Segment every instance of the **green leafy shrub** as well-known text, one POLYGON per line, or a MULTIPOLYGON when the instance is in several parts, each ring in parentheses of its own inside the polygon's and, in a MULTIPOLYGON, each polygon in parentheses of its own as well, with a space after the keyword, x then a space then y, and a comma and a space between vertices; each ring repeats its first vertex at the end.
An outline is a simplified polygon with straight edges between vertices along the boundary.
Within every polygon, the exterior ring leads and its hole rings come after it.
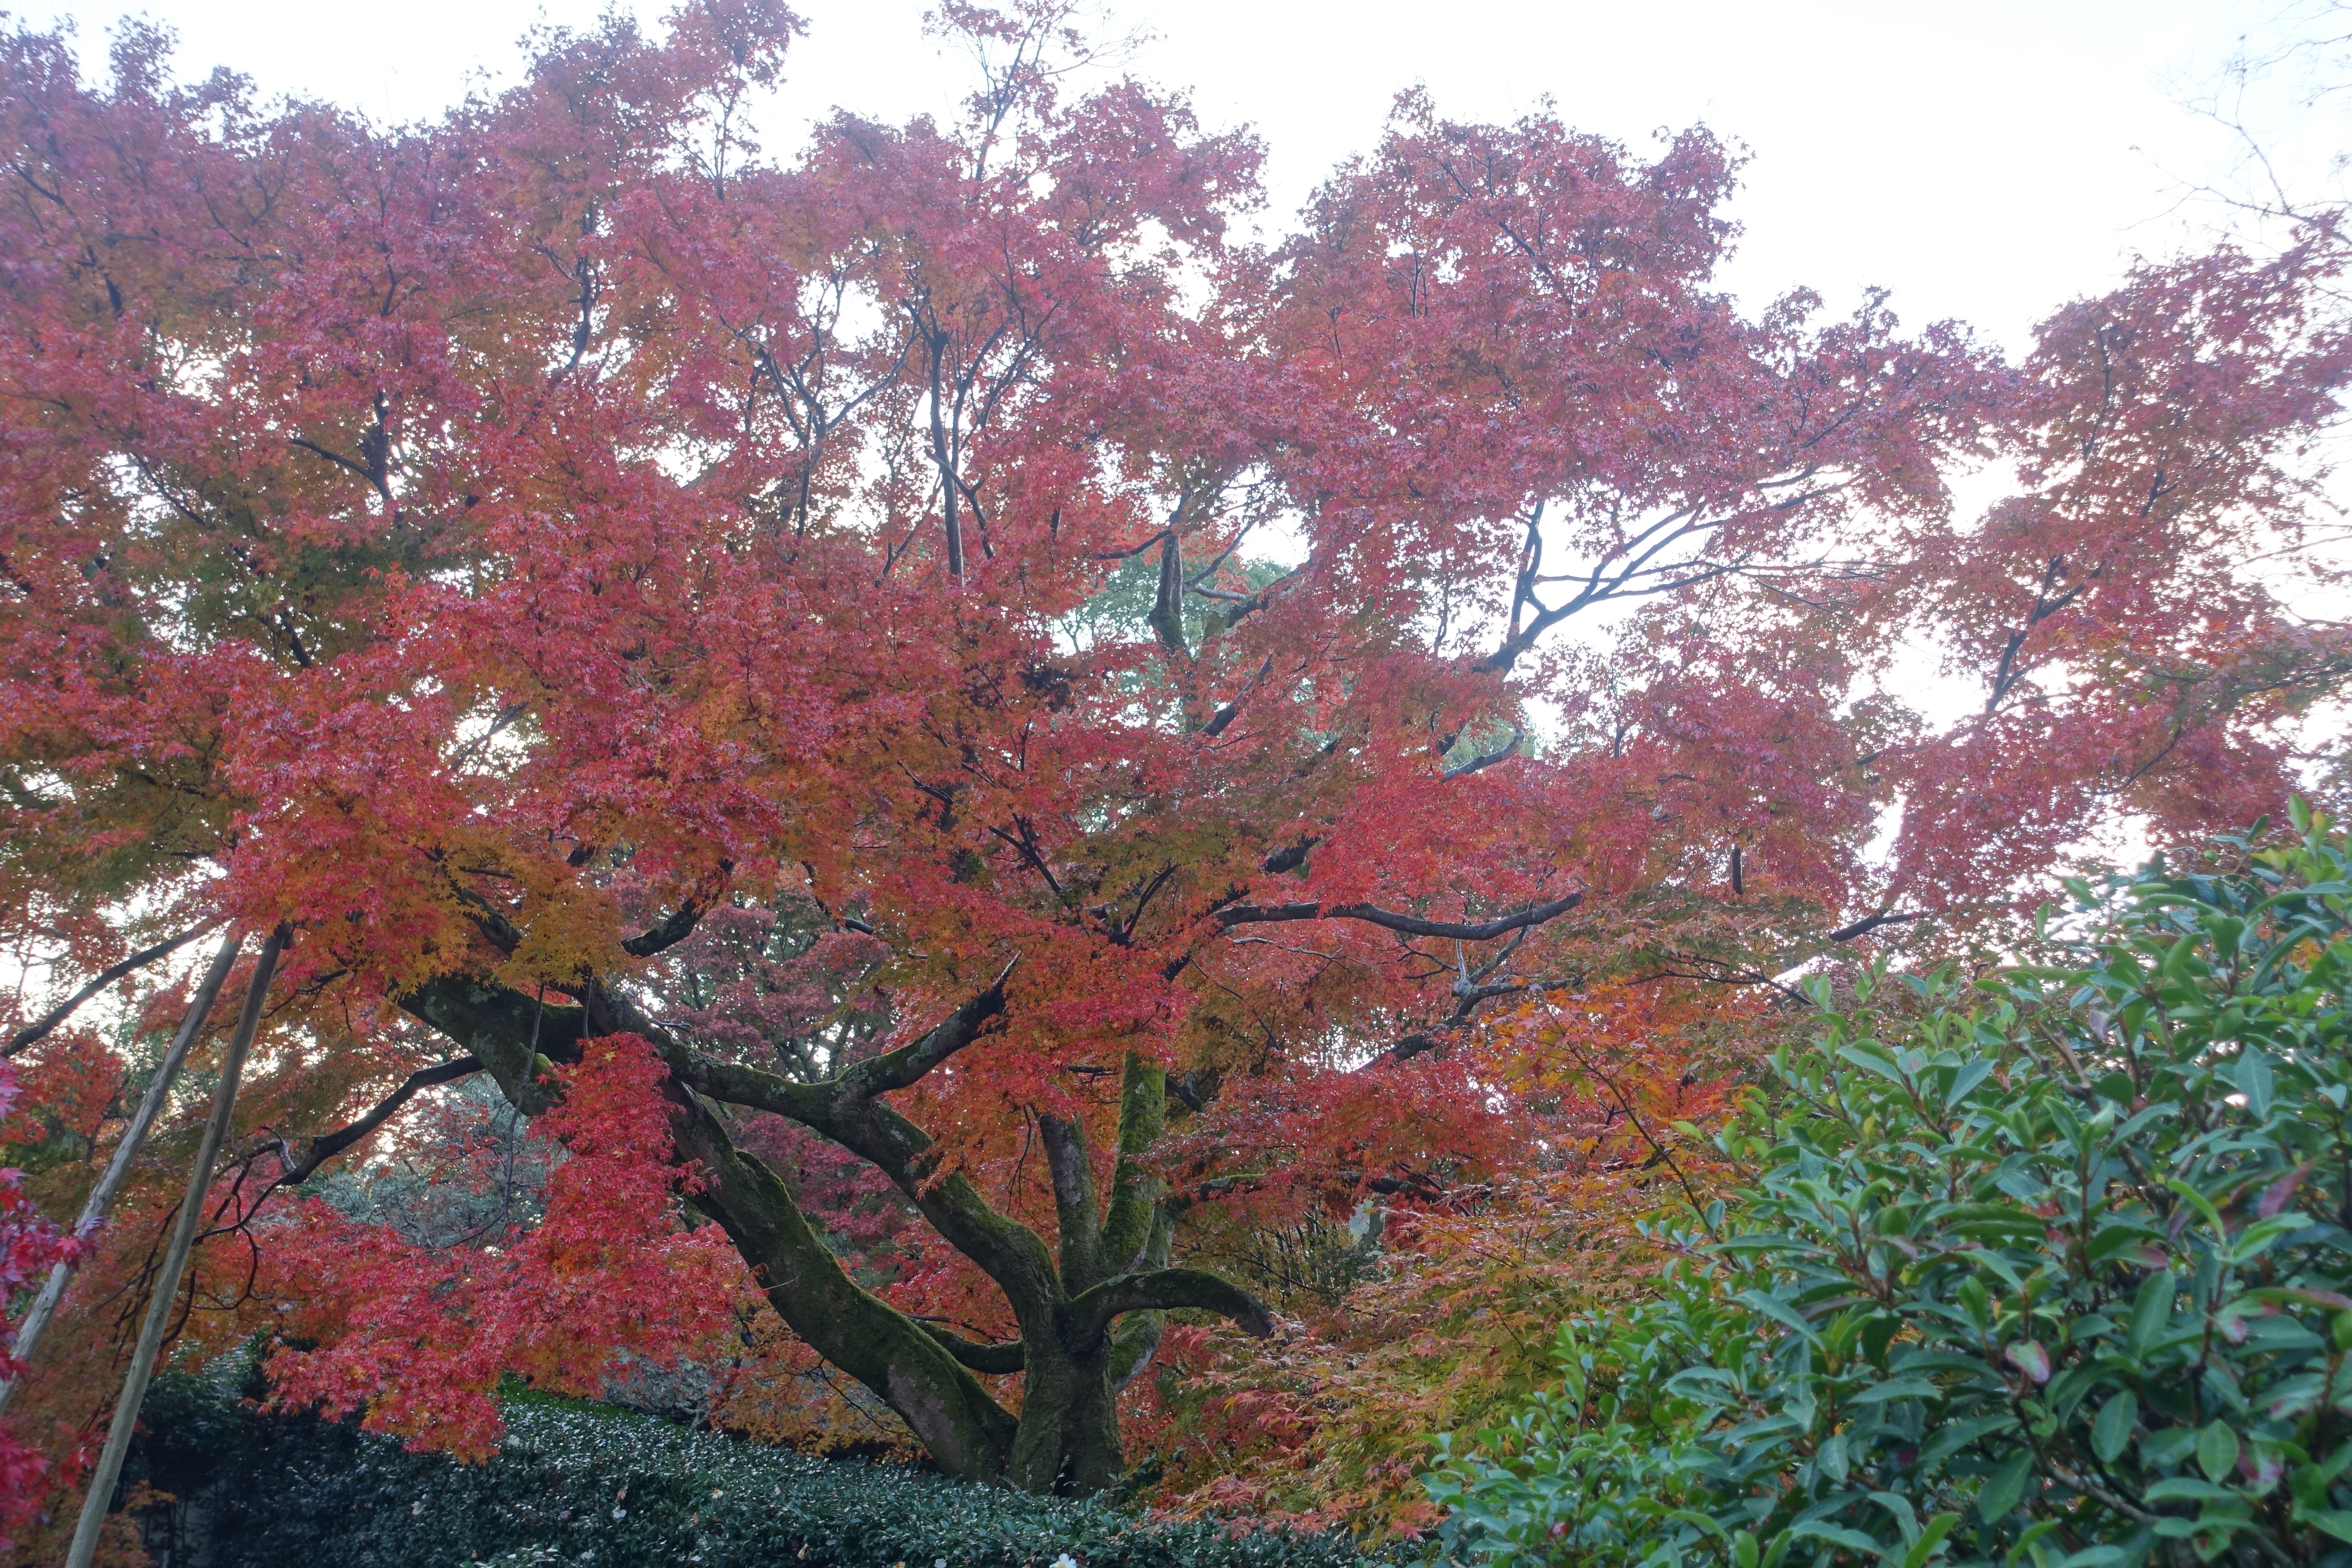
POLYGON ((501 1452, 478 1466, 405 1451, 394 1441, 309 1418, 266 1416, 191 1378, 161 1383, 142 1447, 156 1473, 189 1489, 210 1515, 212 1568, 432 1568, 621 1565, 760 1564, 761 1568, 1046 1568, 1064 1555, 1088 1568, 1360 1568, 1360 1557, 1341 1539, 1273 1531, 1237 1532, 1208 1521, 1158 1521, 1105 1500, 1039 1498, 884 1465, 814 1458, 688 1429, 656 1417, 565 1401, 510 1399, 501 1452))
POLYGON ((1718 1142, 1746 1176, 1735 1202, 1712 1208, 1653 1299, 1614 1320, 1570 1322, 1558 1340, 1563 1384, 1432 1477, 1455 1557, 1588 1564, 1720 1561, 1748 1568, 1802 1563, 2352 1563, 2352 1026, 2345 840, 2298 810, 2299 843, 2277 851, 2226 840, 2238 872, 2145 879, 2104 910, 2076 883, 2094 929, 2079 967, 2008 971, 1964 988, 1948 976, 1878 983, 1807 1048, 1776 1056, 1774 1091, 1757 1095, 1718 1142))

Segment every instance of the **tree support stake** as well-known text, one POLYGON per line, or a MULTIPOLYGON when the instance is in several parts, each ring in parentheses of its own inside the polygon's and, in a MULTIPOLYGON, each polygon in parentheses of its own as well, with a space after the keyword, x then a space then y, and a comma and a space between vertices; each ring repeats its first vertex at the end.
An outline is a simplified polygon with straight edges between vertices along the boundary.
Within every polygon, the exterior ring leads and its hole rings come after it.
MULTIPOLYGON (((205 1022, 242 942, 242 934, 232 930, 202 978, 181 1025, 82 1211, 73 1235, 86 1243, 100 1228, 131 1164, 159 1116, 188 1050, 205 1022)), ((0 1412, 4 1410, 20 1383, 75 1270, 71 1261, 55 1263, 39 1294, 17 1331, 11 1352, 22 1369, 14 1379, 0 1379, 0 1412)))
POLYGON ((161 1271, 158 1275, 98 1467, 92 1475, 67 1563, 68 1568, 89 1568, 170 1317, 211 1184, 214 1166, 228 1131, 245 1058, 255 1037, 276 964, 292 932, 283 922, 273 931, 262 947, 223 1066, 214 1104, 194 1163, 188 1191, 177 1216, 161 1271))

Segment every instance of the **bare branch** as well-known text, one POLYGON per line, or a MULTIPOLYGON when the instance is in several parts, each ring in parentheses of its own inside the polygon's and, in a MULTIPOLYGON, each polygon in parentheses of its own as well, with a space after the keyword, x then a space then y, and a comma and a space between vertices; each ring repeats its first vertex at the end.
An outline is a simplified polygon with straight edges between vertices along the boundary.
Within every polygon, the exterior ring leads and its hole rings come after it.
POLYGON ((1848 942, 1885 926, 1927 918, 1932 911, 1914 912, 1882 912, 1866 917, 1828 933, 1825 940, 1833 942, 1848 942))
POLYGON ((1128 560, 1160 544, 1167 536, 1169 531, 1163 530, 1148 537, 1133 546, 1118 549, 1090 552, 1090 558, 1097 560, 1128 560))
POLYGON ((1247 680, 1233 699, 1219 709, 1202 726, 1202 733, 1204 738, 1213 739, 1222 733, 1239 714, 1242 702, 1256 686, 1271 673, 1274 664, 1273 657, 1268 655, 1258 671, 1247 680))
POLYGON ((1444 769, 1441 776, 1447 780, 1466 776, 1499 763, 1517 754, 1525 738, 1525 731, 1514 724, 1510 739, 1502 746, 1476 756, 1455 767, 1444 769))
POLYGON ((1279 875, 1294 870, 1303 864, 1313 848, 1320 840, 1319 836, 1309 835, 1295 844, 1277 850, 1267 856, 1262 863, 1263 871, 1270 875, 1279 875))
POLYGON ((1273 1331, 1273 1321, 1265 1307, 1248 1292, 1214 1275, 1200 1270, 1178 1268, 1116 1277, 1074 1297, 1069 1303, 1070 1319, 1094 1340, 1105 1334, 1118 1317, 1132 1310, 1192 1309, 1213 1311, 1227 1317, 1255 1337, 1266 1338, 1273 1331))
POLYGON ((1327 905, 1314 900, 1265 906, 1239 905, 1218 910, 1213 918, 1225 928, 1241 924, 1334 919, 1359 920, 1407 935, 1482 942, 1546 922, 1580 905, 1583 895, 1580 889, 1553 900, 1484 922, 1451 922, 1432 921, 1385 910, 1365 903, 1327 905))
POLYGON ((979 1038, 987 1024, 1004 1013, 1004 984, 1020 958, 1016 953, 988 989, 965 1003, 940 1024, 910 1044, 857 1064, 843 1075, 842 1082, 852 1085, 861 1093, 878 1093, 912 1085, 941 1063, 979 1038))
POLYGON ((625 952, 639 958, 653 956, 683 941, 693 931, 707 908, 699 900, 690 900, 643 934, 624 941, 620 945, 625 952))
POLYGON ((339 1130, 310 1140, 301 1160, 279 1175, 261 1195, 279 1186, 299 1185, 313 1174, 324 1163, 357 1144, 395 1114, 418 1090, 460 1079, 485 1068, 486 1063, 470 1054, 413 1072, 400 1086, 362 1117, 339 1130))
POLYGON ((11 1036, 5 1047, 0 1047, 0 1058, 11 1058, 50 1034, 89 999, 121 978, 173 952, 217 927, 222 921, 216 917, 168 940, 133 953, 99 973, 59 1005, 11 1036))
POLYGON ((1195 593, 1201 592, 1202 584, 1208 583, 1238 549, 1249 534, 1253 524, 1244 523, 1237 531, 1232 541, 1203 566, 1192 573, 1185 581, 1187 589, 1195 593))
POLYGON ((369 468, 361 462, 321 445, 299 437, 288 437, 290 445, 337 465, 369 481, 372 486, 376 484, 377 477, 369 468))

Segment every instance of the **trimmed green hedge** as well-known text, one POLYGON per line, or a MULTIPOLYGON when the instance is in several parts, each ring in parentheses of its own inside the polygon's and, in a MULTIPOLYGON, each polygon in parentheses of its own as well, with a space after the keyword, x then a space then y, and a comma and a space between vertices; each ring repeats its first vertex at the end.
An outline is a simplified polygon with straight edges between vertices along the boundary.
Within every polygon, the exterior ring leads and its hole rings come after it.
POLYGON ((893 1466, 805 1458, 605 1407, 524 1399, 509 1402, 503 1451, 481 1466, 404 1451, 397 1442, 313 1419, 265 1416, 194 1379, 161 1381, 149 1405, 142 1454, 148 1475, 208 1516, 211 1568, 448 1568, 494 1562, 501 1568, 741 1564, 768 1568, 1047 1568, 1065 1554, 1089 1568, 1360 1568, 1365 1559, 1343 1538, 1158 1521, 1105 1500, 1041 1498, 966 1483, 893 1466))

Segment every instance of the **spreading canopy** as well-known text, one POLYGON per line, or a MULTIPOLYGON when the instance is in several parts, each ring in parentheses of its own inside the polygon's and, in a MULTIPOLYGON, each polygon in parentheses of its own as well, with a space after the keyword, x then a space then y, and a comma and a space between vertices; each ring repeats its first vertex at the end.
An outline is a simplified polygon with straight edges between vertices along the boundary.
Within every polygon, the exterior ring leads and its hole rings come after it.
MULTIPOLYGON (((1878 296, 1841 320, 1801 293, 1748 311, 1718 286, 1737 159, 1702 130, 1642 157, 1540 114, 1507 126, 1454 124, 1417 93, 1289 227, 1255 240, 1256 144, 1133 79, 1070 91, 1058 10, 951 8, 988 74, 960 114, 893 127, 837 114, 791 159, 765 158, 743 127, 801 25, 774 0, 691 0, 653 37, 625 20, 538 37, 521 85, 406 128, 168 76, 163 37, 126 27, 101 88, 49 34, 7 40, 0 237, 0 923, 57 954, 60 992, 203 921, 295 925, 236 1211, 252 1247, 331 1248, 347 1282, 399 1269, 285 1194, 402 1121, 420 1089, 484 1072, 530 1116, 594 1082, 617 1109, 567 1112, 576 1157, 673 1164, 787 1324, 896 1411, 953 1472, 1091 1488, 1118 1468, 1114 1394, 1150 1360, 1165 1310, 1197 1309, 1262 1329, 1264 1308, 1214 1273, 1172 1266, 1181 1215, 1278 1171, 1337 1194, 1496 1153, 1448 1115, 1259 1116, 1284 1086, 1420 1072, 1391 1104, 1477 1102, 1438 1058, 1493 998, 1664 974, 1754 984, 1838 943, 1996 918, 2063 847, 2128 816, 2159 840, 2251 816, 2312 760, 2294 720, 2352 674, 2344 631, 2295 620, 2280 589, 2352 353, 2326 304, 2341 246, 2321 227, 2284 253, 2156 263, 2054 315, 2016 368, 1954 326, 1907 334, 1878 296), (920 1229, 895 1274, 845 1272, 806 1172, 781 1178, 780 1127, 845 1154, 920 1229), (2016 492, 1981 517, 1955 517, 1947 479, 1986 460, 2015 468, 2016 492), (1946 719, 1904 700, 1924 650, 1943 660, 1946 719), (667 1099, 667 1133, 649 1134, 616 1081, 667 1099), (908 1315, 946 1299, 986 1342, 908 1315), (1183 1170, 1157 1152, 1172 1121, 1189 1127, 1183 1170), (982 1380, 1023 1376, 1018 1420, 982 1380)), ((545 1246, 527 1258, 669 1291, 662 1202, 635 1195, 639 1251, 545 1246)), ((383 1334, 373 1371, 304 1384, 350 1403, 406 1367, 383 1334)))

